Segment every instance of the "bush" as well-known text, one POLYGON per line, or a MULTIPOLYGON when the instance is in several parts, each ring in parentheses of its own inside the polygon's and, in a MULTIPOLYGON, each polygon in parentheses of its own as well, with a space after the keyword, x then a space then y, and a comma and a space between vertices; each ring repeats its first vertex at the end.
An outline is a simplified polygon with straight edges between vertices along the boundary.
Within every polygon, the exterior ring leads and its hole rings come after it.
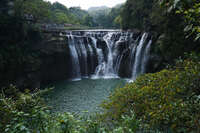
MULTIPOLYGON (((17 133, 29 132, 38 131, 42 131, 45 129, 46 125, 46 120, 49 118, 48 113, 49 112, 47 108, 42 103, 39 97, 35 94, 25 94, 18 92, 18 93, 14 95, 9 93, 8 97, 6 97, 3 92, 0 96, 0 116, 1 114, 0 121, 1 121, 0 128, 0 132, 17 133)), ((4 89, 7 90, 17 90, 15 86, 10 86, 9 89, 4 89)))
POLYGON ((104 107, 106 111, 103 116, 109 119, 120 120, 121 116, 125 114, 128 115, 133 114, 129 111, 133 109, 137 119, 140 119, 144 125, 142 126, 147 125, 148 128, 154 128, 163 130, 169 128, 176 132, 200 132, 200 69, 200 63, 199 59, 192 55, 192 59, 179 60, 176 65, 173 69, 167 70, 163 70, 160 72, 152 74, 146 74, 141 76, 133 83, 128 84, 123 88, 118 88, 114 94, 110 96, 110 101, 105 102, 102 106, 104 107))

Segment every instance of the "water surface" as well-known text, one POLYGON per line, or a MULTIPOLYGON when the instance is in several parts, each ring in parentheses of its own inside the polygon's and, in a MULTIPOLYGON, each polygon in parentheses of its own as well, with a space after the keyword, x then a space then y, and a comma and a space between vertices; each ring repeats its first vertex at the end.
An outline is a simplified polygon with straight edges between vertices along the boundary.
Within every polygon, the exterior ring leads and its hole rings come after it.
POLYGON ((90 113, 94 113, 100 111, 101 109, 99 106, 111 93, 117 87, 121 87, 125 84, 125 80, 121 79, 94 79, 96 80, 88 79, 82 79, 84 80, 76 81, 64 81, 53 84, 54 89, 49 92, 44 96, 45 100, 49 106, 51 106, 53 111, 56 112, 68 112, 81 114, 86 112, 90 113))

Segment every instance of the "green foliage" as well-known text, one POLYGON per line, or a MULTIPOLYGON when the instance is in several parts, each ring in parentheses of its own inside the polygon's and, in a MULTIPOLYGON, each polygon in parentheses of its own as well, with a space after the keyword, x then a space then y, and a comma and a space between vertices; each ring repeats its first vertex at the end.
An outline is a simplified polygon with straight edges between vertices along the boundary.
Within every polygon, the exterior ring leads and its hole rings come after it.
MULTIPOLYGON (((30 132, 38 129, 41 128, 41 130, 45 128, 40 126, 43 125, 45 126, 45 120, 47 116, 45 115, 44 115, 48 110, 44 107, 43 107, 41 102, 40 101, 39 97, 36 96, 38 95, 31 94, 27 94, 17 93, 17 95, 10 97, 5 96, 3 91, 0 96, 0 109, 1 119, 0 117, 1 123, 1 127, 0 131, 2 132, 6 132, 11 133, 9 132, 17 133, 30 132)), ((14 86, 10 86, 10 89, 14 90, 16 89, 14 86)), ((3 90, 8 90, 6 89, 5 89, 3 90)))
POLYGON ((89 26, 89 27, 93 27, 95 25, 93 19, 90 15, 86 15, 83 20, 83 24, 89 26))
MULTIPOLYGON (((186 1, 177 0, 173 0, 173 1, 166 5, 170 10, 171 12, 173 8, 177 12, 175 13, 180 14, 184 17, 186 25, 184 29, 184 30, 187 34, 187 37, 195 36, 195 40, 199 40, 200 38, 200 22, 198 21, 200 18, 200 2, 198 0, 186 1)), ((167 1, 162 2, 165 4, 166 2, 167 1)))
MULTIPOLYGON (((50 6, 51 13, 51 17, 50 21, 54 22, 55 23, 61 23, 61 24, 65 23, 76 24, 80 24, 80 21, 78 17, 81 17, 79 16, 77 17, 72 11, 60 3, 56 2, 54 3, 50 6)), ((80 13, 83 10, 79 10, 80 13)))
POLYGON ((62 3, 56 2, 52 4, 51 9, 53 11, 59 10, 65 13, 68 13, 69 12, 68 8, 61 4, 62 3))
POLYGON ((101 8, 97 10, 92 10, 90 11, 89 9, 89 13, 94 19, 94 21, 96 25, 94 26, 100 27, 104 27, 102 26, 107 27, 108 21, 108 16, 110 9, 111 8, 107 8, 103 9, 105 8, 101 9, 101 8))
POLYGON ((0 128, 0 132, 11 133, 33 133, 37 132, 48 133, 69 133, 73 132, 76 128, 76 121, 73 116, 68 113, 63 114, 51 115, 50 112, 46 106, 45 107, 39 96, 40 94, 39 92, 31 94, 28 94, 29 92, 25 93, 27 94, 19 93, 16 97, 13 98, 9 98, 4 95, 4 93, 1 94, 0 101, 0 115, 1 113, 0 122, 1 120, 0 128))
POLYGON ((39 21, 44 20, 50 16, 50 12, 49 8, 50 4, 51 3, 45 2, 42 0, 35 0, 29 1, 19 0, 15 0, 15 12, 20 14, 19 15, 23 18, 26 14, 28 15, 32 15, 35 20, 36 21, 41 20, 39 21))
MULTIPOLYGON (((81 24, 84 25, 88 23, 88 24, 92 22, 93 21, 93 19, 90 19, 90 20, 91 22, 88 22, 85 21, 85 17, 89 15, 87 11, 83 10, 79 7, 72 7, 70 8, 69 9, 70 14, 71 13, 74 18, 76 18, 76 22, 77 24, 81 24)), ((85 25, 88 26, 90 25, 85 25)))
POLYGON ((136 118, 135 114, 134 114, 132 111, 130 116, 128 115, 122 115, 121 118, 121 122, 116 123, 119 125, 117 127, 119 128, 114 129, 114 133, 119 133, 123 132, 128 133, 136 133, 134 132, 138 131, 140 123, 136 118))
POLYGON ((68 17, 65 13, 57 11, 56 13, 55 11, 55 19, 54 17, 55 22, 63 24, 61 23, 69 23, 70 21, 68 17))
POLYGON ((152 7, 155 0, 128 0, 123 8, 123 10, 121 15, 122 19, 122 28, 125 29, 129 29, 134 28, 143 29, 141 30, 145 29, 148 24, 149 24, 151 12, 152 12, 152 7))
MULTIPOLYGON (((109 97, 111 101, 104 102, 103 107, 107 110, 102 118, 107 118, 103 122, 98 119, 79 119, 68 113, 58 114, 51 114, 47 107, 43 105, 42 101, 37 94, 30 94, 31 91, 22 89, 25 93, 21 93, 19 89, 12 85, 6 88, 3 88, 0 94, 0 132, 17 133, 28 133, 32 132, 53 133, 99 133, 103 132, 118 133, 130 133, 135 132, 141 128, 156 128, 161 129, 170 128, 175 132, 200 132, 200 97, 199 99, 200 91, 200 63, 199 58, 192 54, 186 59, 179 59, 175 67, 153 74, 146 74, 141 76, 133 83, 127 85, 123 88, 117 89, 115 93, 109 97)), ((159 47, 162 54, 167 58, 171 56, 175 58, 187 51, 195 50, 198 51, 198 49, 194 43, 190 41, 186 42, 183 35, 182 30, 185 29, 189 36, 194 36, 198 41, 200 32, 199 23, 199 2, 196 0, 190 2, 177 0, 173 1, 163 1, 163 7, 158 0, 128 0, 124 7, 121 15, 119 15, 122 6, 97 12, 96 16, 89 14, 85 11, 77 7, 68 9, 64 5, 57 3, 51 4, 42 0, 25 1, 21 0, 15 0, 15 16, 1 15, 0 26, 3 31, 0 38, 2 42, 0 52, 0 71, 1 75, 0 79, 2 83, 12 82, 18 77, 27 73, 34 72, 39 69, 40 61, 38 59, 39 53, 32 51, 30 46, 35 43, 40 37, 39 32, 21 21, 25 14, 32 14, 36 20, 44 22, 49 21, 56 23, 62 23, 81 24, 91 26, 118 27, 121 22, 123 29, 136 28, 143 30, 149 29, 154 30, 159 34, 164 34, 164 39, 155 47, 159 47)), ((31 81, 27 75, 27 83, 31 81)))
POLYGON ((124 6, 120 16, 121 16, 121 27, 124 29, 136 29, 148 31, 155 31, 159 34, 166 32, 171 29, 171 26, 176 26, 182 22, 173 12, 171 14, 167 14, 166 8, 162 6, 159 0, 127 0, 126 4, 124 6))
MULTIPOLYGON (((63 23, 76 24, 86 24, 85 20, 84 22, 84 17, 88 15, 87 11, 85 11, 81 9, 78 7, 73 7, 69 9, 65 6, 58 2, 56 2, 52 4, 43 0, 23 1, 25 0, 15 0, 15 15, 20 17, 23 18, 28 15, 32 15, 35 22, 47 22, 63 24, 63 23)), ((87 22, 89 23, 93 22, 90 20, 91 22, 87 22)))
POLYGON ((169 70, 163 70, 159 72, 152 74, 146 74, 138 78, 135 82, 128 84, 123 88, 117 89, 115 93, 110 96, 110 101, 103 104, 103 107, 108 111, 105 113, 105 117, 114 119, 118 121, 123 114, 133 114, 129 111, 133 109, 137 119, 141 119, 142 123, 147 124, 147 127, 152 128, 164 129, 167 127, 171 129, 176 132, 200 132, 200 101, 199 97, 200 93, 200 79, 199 75, 200 69, 200 60, 194 56, 192 56, 196 58, 191 60, 192 59, 179 60, 174 68, 169 70))
POLYGON ((118 16, 119 18, 120 12, 121 10, 123 5, 118 5, 112 8, 105 7, 93 8, 95 9, 91 8, 88 10, 89 14, 93 17, 94 24, 95 22, 94 26, 101 28, 120 28, 120 24, 116 19, 118 16))
POLYGON ((198 42, 194 42, 194 38, 198 39, 199 19, 199 15, 198 10, 199 11, 198 1, 176 0, 171 1, 167 0, 159 1, 161 0, 127 0, 126 4, 125 4, 121 13, 120 18, 118 18, 118 22, 121 22, 121 27, 124 29, 138 29, 142 31, 148 31, 152 33, 153 39, 155 43, 152 48, 152 53, 157 54, 162 57, 165 62, 173 64, 173 60, 179 57, 184 55, 184 52, 199 51, 198 42), (183 32, 184 28, 186 32, 188 37, 187 39, 185 36, 185 32, 183 32))
POLYGON ((31 18, 31 22, 36 23, 34 22, 41 23, 54 23, 63 24, 65 23, 75 25, 83 25, 88 27, 115 28, 119 28, 119 23, 115 23, 114 19, 118 16, 121 9, 121 5, 119 5, 111 9, 112 8, 107 8, 104 10, 99 10, 92 12, 84 10, 83 10, 79 7, 74 7, 68 8, 62 4, 58 2, 56 2, 52 4, 51 3, 44 0, 34 0, 30 1, 20 0, 15 0, 14 7, 14 16, 19 17, 17 18, 21 21, 29 21, 30 17, 33 17, 31 18))
POLYGON ((120 28, 120 15, 123 5, 119 5, 114 7, 113 7, 109 13, 108 16, 110 23, 112 24, 111 27, 116 28, 120 28))
POLYGON ((31 94, 27 89, 26 93, 20 93, 12 92, 16 95, 9 96, 5 95, 4 91, 9 90, 13 90, 17 89, 16 87, 11 85, 10 88, 5 88, 0 95, 0 132, 9 133, 34 133, 38 132, 45 133, 122 133, 124 132, 131 133, 135 132, 138 126, 137 121, 134 116, 128 117, 130 116, 123 116, 123 122, 119 122, 115 127, 114 124, 112 129, 103 124, 98 117, 85 118, 83 117, 75 117, 69 113, 60 113, 52 114, 44 104, 40 98, 40 95, 46 91, 38 91, 31 94))

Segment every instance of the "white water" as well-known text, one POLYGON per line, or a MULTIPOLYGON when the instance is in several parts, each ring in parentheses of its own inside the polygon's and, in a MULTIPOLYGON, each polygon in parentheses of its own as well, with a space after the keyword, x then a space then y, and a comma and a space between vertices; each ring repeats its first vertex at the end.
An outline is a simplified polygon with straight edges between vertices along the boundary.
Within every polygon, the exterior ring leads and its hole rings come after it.
POLYGON ((141 38, 140 36, 133 37, 134 33, 129 32, 113 31, 85 31, 82 34, 81 31, 79 31, 72 33, 67 33, 67 38, 71 57, 72 69, 72 79, 79 79, 82 77, 89 77, 94 79, 103 78, 120 78, 120 72, 129 71, 126 77, 132 80, 135 80, 137 76, 146 72, 146 70, 150 54, 150 50, 152 41, 148 39, 148 34, 146 33, 143 34, 141 38))
POLYGON ((143 58, 142 57, 144 53, 143 50, 144 45, 143 45, 146 40, 148 36, 148 34, 146 33, 144 33, 140 41, 138 46, 137 47, 136 51, 135 60, 133 67, 132 75, 132 79, 135 80, 139 74, 142 74, 142 70, 141 69, 143 64, 142 63, 143 58))
POLYGON ((144 55, 142 60, 142 64, 141 62, 142 66, 141 73, 145 73, 146 71, 146 69, 148 62, 150 54, 151 44, 152 44, 152 40, 149 40, 149 41, 145 49, 144 55))
POLYGON ((74 44, 74 40, 73 36, 70 35, 69 37, 68 35, 69 41, 68 40, 70 51, 72 53, 70 53, 72 61, 72 65, 74 66, 72 69, 72 73, 73 73, 72 77, 74 80, 78 80, 81 79, 80 71, 80 67, 79 62, 77 51, 74 44))

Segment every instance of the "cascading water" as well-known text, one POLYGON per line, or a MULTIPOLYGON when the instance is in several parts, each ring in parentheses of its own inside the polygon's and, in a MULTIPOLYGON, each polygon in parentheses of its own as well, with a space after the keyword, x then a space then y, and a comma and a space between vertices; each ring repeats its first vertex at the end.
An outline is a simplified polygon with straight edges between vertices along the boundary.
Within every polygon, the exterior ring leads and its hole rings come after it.
POLYGON ((145 73, 146 72, 146 68, 148 63, 150 53, 151 43, 152 45, 152 40, 149 40, 149 41, 145 49, 144 55, 142 61, 141 65, 142 63, 142 68, 141 71, 142 69, 141 73, 145 73))
POLYGON ((68 41, 70 52, 71 60, 72 64, 74 67, 72 69, 72 77, 73 79, 77 79, 77 80, 81 79, 80 68, 78 56, 77 50, 76 50, 73 36, 69 35, 71 36, 68 36, 68 41))
POLYGON ((90 69, 93 70, 94 68, 94 64, 93 57, 94 55, 93 50, 90 44, 89 46, 88 44, 89 54, 90 65, 91 63, 90 67, 91 65, 90 69))
MULTIPOLYGON (((112 49, 114 44, 113 38, 113 34, 115 34, 111 32, 107 34, 103 37, 103 39, 106 43, 107 49, 108 49, 107 58, 107 62, 104 61, 104 62, 97 67, 98 69, 103 71, 102 76, 103 74, 104 78, 112 78, 116 77, 116 74, 114 70, 113 61, 113 53, 112 49)), ((98 74, 97 72, 96 74, 98 74)))
MULTIPOLYGON (((144 56, 146 49, 145 47, 144 49, 144 44, 147 39, 148 35, 149 34, 145 33, 143 34, 138 46, 137 45, 136 51, 135 50, 134 48, 134 50, 136 53, 135 58, 134 64, 133 67, 132 75, 132 79, 135 80, 139 74, 142 74, 144 70, 142 70, 142 68, 144 69, 144 67, 141 67, 145 64, 142 64, 142 61, 146 59, 143 59, 147 57, 144 57, 144 56)), ((148 56, 147 54, 146 56, 148 56)))
POLYGON ((79 43, 81 51, 81 56, 83 57, 82 60, 83 58, 83 63, 84 69, 83 76, 87 77, 88 75, 88 68, 87 55, 88 53, 84 43, 82 39, 80 41, 80 45, 79 43))
POLYGON ((66 36, 68 40, 67 46, 69 47, 71 60, 72 73, 71 77, 75 79, 80 79, 81 77, 102 78, 110 78, 125 77, 130 79, 135 80, 137 76, 145 72, 146 72, 146 68, 148 63, 151 45, 152 41, 146 32, 143 35, 136 33, 120 31, 74 31, 72 32, 66 32, 66 36))

